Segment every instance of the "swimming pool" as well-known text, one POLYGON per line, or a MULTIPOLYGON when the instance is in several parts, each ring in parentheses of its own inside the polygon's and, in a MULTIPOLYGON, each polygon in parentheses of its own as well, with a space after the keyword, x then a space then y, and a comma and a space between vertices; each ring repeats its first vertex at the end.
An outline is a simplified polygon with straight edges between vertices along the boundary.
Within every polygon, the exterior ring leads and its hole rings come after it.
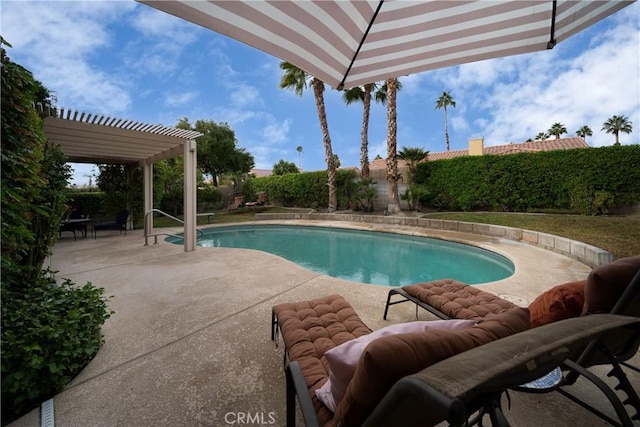
MULTIPOLYGON (((313 271, 334 277, 370 284, 400 286, 443 278, 451 278, 470 284, 479 284, 503 279, 513 274, 514 266, 507 258, 493 252, 473 246, 437 239, 388 233, 335 228, 281 225, 242 225, 204 229, 204 235, 198 239, 198 246, 255 249, 275 254, 313 271)), ((182 244, 182 238, 168 237, 167 242, 182 244)))

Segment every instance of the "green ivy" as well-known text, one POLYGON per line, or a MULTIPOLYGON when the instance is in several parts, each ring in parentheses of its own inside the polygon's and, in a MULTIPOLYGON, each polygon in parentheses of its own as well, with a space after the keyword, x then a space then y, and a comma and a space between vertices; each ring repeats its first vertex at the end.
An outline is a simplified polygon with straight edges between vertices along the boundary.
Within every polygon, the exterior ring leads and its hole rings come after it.
MULTIPOLYGON (((2 281, 0 288, 2 303, 0 334, 2 398, 2 420, 3 424, 19 416, 34 405, 62 389, 93 357, 102 343, 101 326, 109 316, 102 290, 89 284, 78 288, 68 280, 59 286, 52 282, 42 268, 58 233, 60 221, 66 209, 67 183, 71 173, 61 149, 48 143, 43 131, 43 123, 34 106, 38 102, 49 102, 50 94, 27 69, 10 61, 3 46, 1 50, 1 119, 2 123, 1 216, 2 281)), ((0 44, 7 45, 1 37, 0 44)))

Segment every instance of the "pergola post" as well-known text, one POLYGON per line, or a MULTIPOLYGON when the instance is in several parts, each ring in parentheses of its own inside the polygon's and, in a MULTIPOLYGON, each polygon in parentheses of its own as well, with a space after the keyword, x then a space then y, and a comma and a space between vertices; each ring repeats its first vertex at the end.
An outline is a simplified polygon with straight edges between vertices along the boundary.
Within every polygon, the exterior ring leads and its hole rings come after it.
POLYGON ((196 171, 196 140, 189 140, 184 142, 184 248, 185 252, 195 251, 196 245, 196 171))
POLYGON ((144 211, 145 219, 144 223, 147 228, 145 231, 145 235, 153 234, 153 215, 150 215, 150 218, 146 222, 148 212, 153 209, 153 164, 146 159, 143 166, 143 174, 144 202, 144 211))

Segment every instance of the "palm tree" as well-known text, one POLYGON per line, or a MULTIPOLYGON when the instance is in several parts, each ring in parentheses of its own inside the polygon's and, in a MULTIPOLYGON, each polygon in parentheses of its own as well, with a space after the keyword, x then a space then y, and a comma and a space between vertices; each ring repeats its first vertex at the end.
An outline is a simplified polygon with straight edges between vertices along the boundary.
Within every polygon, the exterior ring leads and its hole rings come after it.
POLYGON ((386 80, 387 90, 387 119, 388 123, 387 146, 387 157, 386 161, 387 169, 388 195, 388 205, 387 212, 392 213, 401 212, 398 189, 397 148, 397 117, 396 104, 397 82, 396 78, 386 80))
POLYGON ((337 190, 336 171, 329 132, 324 100, 323 94, 324 90, 324 83, 320 80, 310 75, 288 62, 281 62, 280 67, 284 72, 281 79, 280 88, 285 89, 293 89, 295 93, 301 96, 306 88, 309 80, 313 89, 315 98, 320 125, 323 136, 323 140, 325 151, 325 160, 327 164, 329 195, 329 202, 328 211, 331 212, 337 208, 337 190))
POLYGON ((338 169, 340 168, 341 164, 340 160, 338 155, 334 153, 333 156, 333 160, 335 168, 338 169))
POLYGON ((447 106, 451 106, 455 108, 456 104, 452 97, 451 98, 450 92, 443 92, 441 96, 437 99, 436 104, 436 109, 444 108, 445 126, 445 132, 446 152, 450 151, 449 137, 448 132, 447 107, 447 106))
MULTIPOLYGON (((387 90, 386 83, 381 84, 377 83, 369 83, 362 87, 358 86, 345 91, 343 95, 343 100, 349 105, 355 102, 363 102, 363 115, 361 135, 361 170, 360 174, 363 179, 369 176, 368 141, 368 129, 370 118, 370 113, 371 95, 373 94, 374 100, 382 104, 386 103, 387 90)), ((399 81, 397 85, 397 90, 401 90, 401 84, 399 81)))
POLYGON ((558 123, 554 123, 548 131, 548 135, 553 135, 557 138, 554 139, 560 139, 560 135, 568 133, 566 128, 563 124, 556 122, 558 123))
POLYGON ((297 153, 298 151, 299 159, 299 163, 298 168, 301 172, 302 171, 301 164, 301 155, 303 151, 303 147, 302 146, 298 146, 296 149, 297 153))
POLYGON ((628 120, 627 116, 622 116, 614 115, 606 121, 603 125, 602 130, 608 133, 615 135, 616 140, 614 145, 620 145, 619 140, 619 132, 622 132, 628 134, 632 132, 632 122, 628 120))
POLYGON ((409 171, 409 184, 415 183, 415 176, 417 164, 421 161, 427 156, 428 152, 422 148, 416 147, 408 148, 404 146, 398 154, 399 159, 406 160, 409 171))
POLYGON ((536 135, 535 140, 540 141, 542 141, 548 139, 549 135, 547 132, 541 132, 536 135))
POLYGON ((586 143, 586 137, 588 136, 592 136, 592 130, 587 126, 585 125, 580 128, 580 129, 576 131, 576 135, 579 137, 583 138, 585 141, 586 143))

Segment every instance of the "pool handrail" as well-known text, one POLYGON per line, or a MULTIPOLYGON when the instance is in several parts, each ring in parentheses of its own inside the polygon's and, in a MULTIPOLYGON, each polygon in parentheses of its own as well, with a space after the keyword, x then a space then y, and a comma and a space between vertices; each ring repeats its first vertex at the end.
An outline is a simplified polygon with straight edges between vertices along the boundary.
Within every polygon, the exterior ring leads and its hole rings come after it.
MULTIPOLYGON (((150 230, 151 229, 149 221, 149 217, 155 213, 158 213, 176 221, 184 225, 184 221, 163 211, 159 209, 154 208, 146 212, 144 218, 144 230, 145 246, 148 246, 148 237, 154 237, 154 244, 158 244, 157 237, 163 235, 169 236, 181 239, 185 237, 172 233, 166 232, 151 233, 150 230)), ((204 236, 204 232, 200 228, 195 228, 198 233, 198 240, 204 236)))

